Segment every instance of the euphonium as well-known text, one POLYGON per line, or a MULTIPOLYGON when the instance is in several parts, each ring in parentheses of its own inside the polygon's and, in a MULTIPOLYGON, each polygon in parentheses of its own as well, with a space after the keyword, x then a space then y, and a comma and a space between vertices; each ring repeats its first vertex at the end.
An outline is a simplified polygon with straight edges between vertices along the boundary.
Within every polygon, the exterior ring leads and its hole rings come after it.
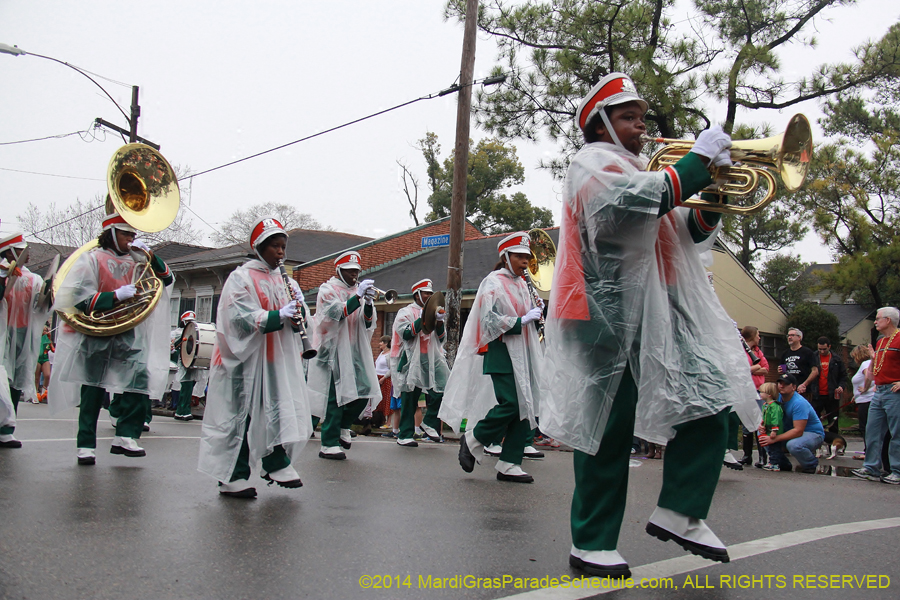
MULTIPOLYGON (((174 170, 162 155, 151 147, 141 144, 129 144, 118 149, 110 161, 107 174, 109 196, 108 201, 125 221, 137 230, 150 233, 163 230, 174 221, 179 208, 180 194, 174 170)), ((150 265, 150 255, 142 250, 131 248, 130 252, 145 261, 142 268, 136 270, 133 282, 138 290, 134 297, 118 304, 108 311, 97 311, 87 314, 76 311, 58 310, 60 317, 77 331, 89 336, 102 337, 115 335, 134 328, 150 314, 157 304, 163 292, 162 282, 155 275, 150 265)), ((98 246, 96 238, 73 252, 60 268, 54 280, 53 291, 55 297, 69 271, 80 256, 98 246)))
MULTIPOLYGON (((729 214, 747 215, 759 212, 774 199, 777 187, 773 170, 779 174, 786 190, 795 191, 801 187, 807 175, 813 151, 811 128, 806 117, 799 113, 791 118, 783 134, 757 140, 733 141, 731 149, 731 160, 737 164, 732 167, 712 168, 712 175, 716 183, 701 192, 718 196, 718 201, 712 202, 693 197, 682 204, 687 207, 729 214), (741 198, 754 194, 763 179, 767 187, 765 196, 758 203, 748 206, 725 203, 725 196, 741 198)), ((675 163, 692 150, 694 141, 643 136, 642 141, 668 144, 652 156, 647 171, 661 170, 675 163)))

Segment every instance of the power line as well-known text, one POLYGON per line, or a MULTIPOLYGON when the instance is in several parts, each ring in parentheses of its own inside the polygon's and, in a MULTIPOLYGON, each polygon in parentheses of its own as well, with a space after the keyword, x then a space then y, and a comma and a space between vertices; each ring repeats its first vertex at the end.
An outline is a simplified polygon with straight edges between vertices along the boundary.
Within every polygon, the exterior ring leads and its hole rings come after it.
MULTIPOLYGON (((458 91, 462 88, 455 83, 451 87, 436 93, 429 94, 368 115, 305 137, 237 160, 190 175, 189 179, 249 160, 323 135, 401 108, 423 100, 433 99, 454 92, 458 91)), ((493 76, 472 82, 472 86, 483 83, 486 79, 493 79, 497 76, 493 76)))
POLYGON ((70 133, 54 135, 37 138, 22 140, 7 142, 0 142, 0 146, 27 143, 38 141, 42 141, 52 139, 59 139, 75 135, 79 135, 83 140, 83 134, 90 133, 87 131, 78 131, 70 133))
POLYGON ((36 172, 21 170, 0 167, 0 170, 27 174, 47 176, 53 177, 73 179, 91 181, 105 181, 105 179, 88 178, 82 177, 62 175, 47 173, 36 172))

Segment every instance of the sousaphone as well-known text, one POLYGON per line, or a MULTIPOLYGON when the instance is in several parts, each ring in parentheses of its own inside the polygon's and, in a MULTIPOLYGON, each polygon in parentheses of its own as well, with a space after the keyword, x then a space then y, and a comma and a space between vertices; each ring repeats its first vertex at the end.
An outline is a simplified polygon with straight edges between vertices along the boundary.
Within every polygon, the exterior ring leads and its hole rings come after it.
MULTIPOLYGON (((174 169, 158 151, 144 144, 128 144, 118 149, 111 159, 107 170, 108 196, 107 203, 130 225, 139 231, 150 233, 161 231, 171 225, 177 215, 180 202, 180 193, 174 169)), ((132 299, 119 303, 108 311, 95 311, 87 315, 76 310, 58 310, 60 317, 74 329, 86 335, 101 337, 116 335, 134 328, 153 311, 163 293, 163 285, 150 266, 151 255, 141 250, 130 249, 137 261, 144 264, 136 270, 133 282, 138 291, 132 299)), ((64 279, 81 255, 99 246, 96 238, 76 250, 61 266, 53 283, 53 295, 57 295, 64 279)))

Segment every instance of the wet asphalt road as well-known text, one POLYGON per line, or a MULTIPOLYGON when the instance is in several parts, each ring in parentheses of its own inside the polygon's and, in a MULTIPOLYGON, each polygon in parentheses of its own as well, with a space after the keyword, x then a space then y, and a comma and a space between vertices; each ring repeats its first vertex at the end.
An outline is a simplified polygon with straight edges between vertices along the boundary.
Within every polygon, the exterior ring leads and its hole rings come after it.
MULTIPOLYGON (((0 450, 0 599, 91 598, 116 600, 271 598, 508 598, 524 593, 511 582, 500 588, 439 589, 422 587, 429 576, 449 578, 446 585, 482 578, 547 578, 578 575, 566 565, 570 543, 568 513, 572 487, 571 452, 550 452, 544 461, 526 461, 525 467, 537 480, 532 486, 497 482, 490 457, 470 475, 456 464, 457 445, 423 443, 411 450, 379 438, 357 438, 346 462, 319 460, 317 439, 308 444, 298 468, 305 486, 297 490, 269 487, 254 472, 259 498, 249 501, 219 497, 213 480, 195 471, 200 425, 157 416, 141 441, 149 456, 132 459, 108 454, 112 430, 102 411, 96 466, 75 465, 75 413, 50 418, 46 405, 22 404, 17 434, 24 448, 0 450), (392 589, 365 589, 359 582, 385 585, 389 577, 392 589)), ((722 565, 690 558, 677 546, 650 538, 643 530, 659 489, 663 461, 644 461, 630 472, 629 502, 618 548, 637 572, 670 575, 678 589, 614 591, 613 598, 900 598, 900 488, 843 477, 724 470, 708 522, 728 546, 754 555, 722 565), (871 590, 847 586, 846 580, 815 580, 829 589, 802 589, 796 580, 808 575, 882 576, 871 590), (761 549, 744 543, 794 531, 806 542, 786 548, 777 539, 761 549), (824 540, 820 527, 877 520, 877 525, 850 525, 824 540)), ((574 588, 526 594, 522 598, 591 598, 593 591, 574 588)), ((832 462, 850 468, 861 464, 846 457, 832 462)))

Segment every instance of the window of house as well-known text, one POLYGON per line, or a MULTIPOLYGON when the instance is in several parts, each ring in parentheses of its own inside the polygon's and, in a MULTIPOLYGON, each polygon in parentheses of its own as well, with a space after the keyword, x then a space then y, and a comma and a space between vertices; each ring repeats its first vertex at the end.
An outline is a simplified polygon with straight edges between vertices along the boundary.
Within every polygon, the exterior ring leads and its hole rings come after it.
POLYGON ((170 297, 170 327, 177 328, 179 319, 181 313, 179 312, 180 304, 180 297, 170 297))

